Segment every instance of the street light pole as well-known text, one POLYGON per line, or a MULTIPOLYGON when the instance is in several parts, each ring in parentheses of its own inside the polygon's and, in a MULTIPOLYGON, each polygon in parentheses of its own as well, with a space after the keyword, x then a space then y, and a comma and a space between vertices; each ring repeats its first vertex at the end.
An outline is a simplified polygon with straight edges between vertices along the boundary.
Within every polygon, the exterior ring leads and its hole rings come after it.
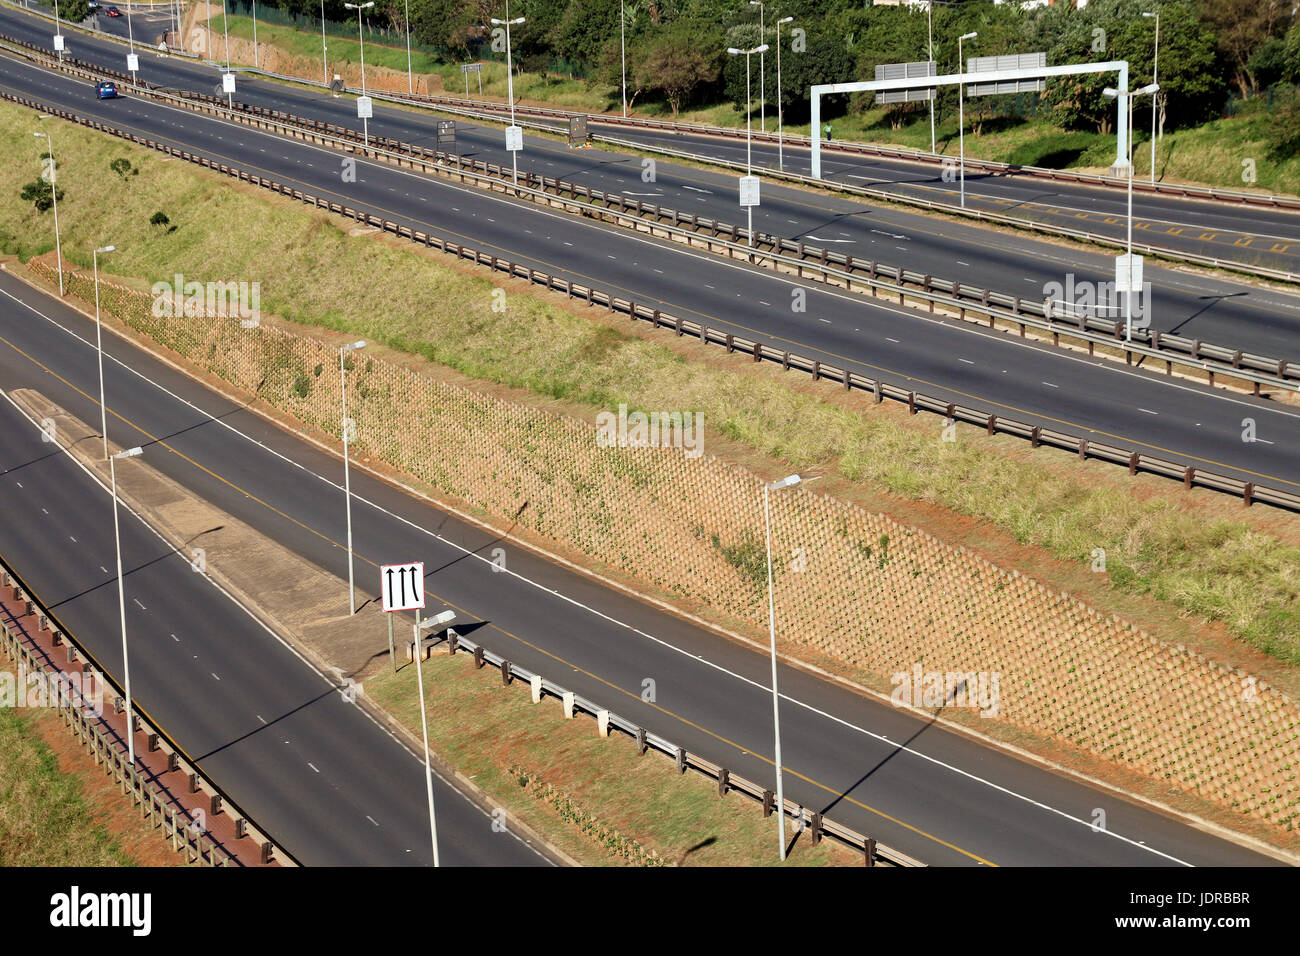
POLYGON ((350 440, 350 424, 347 416, 345 356, 349 352, 366 347, 366 342, 361 340, 339 348, 341 384, 342 427, 345 471, 345 489, 346 535, 348 558, 348 570, 350 613, 356 615, 356 606, 350 484, 349 448, 350 440))
POLYGON ((124 686, 126 705, 127 728, 126 732, 130 767, 135 770, 134 725, 134 715, 131 692, 125 611, 123 569, 121 550, 115 465, 116 460, 130 458, 141 454, 142 450, 139 446, 123 451, 109 458, 113 504, 113 511, 120 621, 122 643, 124 686))
POLYGON ((793 15, 777 20, 776 26, 777 68, 778 146, 779 170, 784 171, 783 156, 783 121, 782 98, 780 25, 784 23, 789 23, 793 21, 793 15))
MULTIPOLYGON (((54 156, 52 133, 34 132, 35 137, 47 139, 50 147, 50 182, 51 186, 56 240, 56 260, 59 283, 60 298, 64 295, 64 272, 62 266, 60 233, 58 221, 57 200, 57 161, 54 156)), ((40 114, 40 119, 47 118, 48 114, 40 114)))
MULTIPOLYGON (((523 16, 512 20, 490 19, 493 25, 504 25, 506 38, 508 93, 510 104, 511 127, 515 128, 515 106, 513 94, 513 66, 510 27, 514 25, 519 25, 527 22, 523 16)), ((517 158, 517 150, 510 150, 512 158, 512 164, 513 182, 517 185, 518 181, 517 158)))
POLYGON ((405 0, 405 13, 406 41, 408 65, 408 95, 413 95, 413 78, 411 52, 411 38, 409 14, 409 0, 405 0))
MULTIPOLYGON (((963 102, 964 84, 959 82, 959 118, 960 162, 960 207, 965 208, 964 171, 964 107, 963 102)), ((978 32, 971 32, 959 37, 959 72, 965 74, 965 69, 962 44, 964 40, 978 37, 978 32)))
POLYGON ((102 331, 100 312, 99 281, 97 263, 97 254, 115 251, 115 246, 108 245, 94 250, 92 255, 94 275, 96 327, 100 400, 101 410, 101 431, 105 458, 108 458, 108 441, 106 427, 106 409, 103 364, 102 331))
MULTIPOLYGON (((56 33, 55 35, 60 46, 62 45, 61 27, 58 8, 58 0, 54 0, 54 12, 56 23, 56 33)), ((63 59, 63 50, 58 48, 57 53, 60 64, 63 59)))
POLYGON ((627 116, 626 67, 625 30, 625 11, 624 0, 620 0, 620 42, 621 58, 622 80, 622 114, 625 119, 627 116))
POLYGON ((1133 247, 1132 243, 1133 221, 1133 182, 1134 178, 1133 159, 1133 133, 1132 122, 1133 100, 1138 96, 1151 94, 1154 102, 1159 89, 1159 85, 1154 83, 1141 89, 1123 94, 1117 89, 1107 88, 1103 90, 1103 95, 1110 99, 1125 98, 1128 112, 1128 135, 1126 147, 1127 165, 1127 263, 1128 273, 1127 290, 1125 294, 1126 318, 1126 328, 1125 341, 1131 341, 1132 326, 1133 278, 1133 247))
POLYGON ((322 44, 322 54, 324 81, 327 87, 330 82, 328 68, 325 24, 326 26, 324 0, 321 0, 321 22, 322 44))
POLYGON ((259 67, 257 35, 256 8, 256 0, 252 0, 253 41, 254 45, 254 49, 255 67, 259 67))
POLYGON ((414 653, 416 658, 418 691, 420 704, 426 771, 426 787, 433 856, 435 869, 440 865, 433 790, 430 750, 428 736, 426 708, 422 671, 422 660, 421 631, 448 623, 455 617, 455 612, 450 610, 414 624, 414 653))
POLYGON ((764 485, 764 508, 769 614, 770 655, 773 702, 774 750, 780 860, 786 860, 785 816, 779 711, 774 593, 772 563, 770 504, 770 491, 783 489, 800 483, 802 479, 797 473, 776 482, 764 485))
MULTIPOLYGON (((230 71, 229 41, 228 36, 227 13, 227 5, 226 0, 222 0, 223 6, 223 28, 225 51, 225 71, 228 75, 230 71)), ((233 110, 233 93, 228 93, 228 106, 233 110)), ((223 77, 223 83, 225 82, 223 77)))
MULTIPOLYGON (((1153 185, 1156 180, 1156 141, 1158 102, 1158 96, 1153 95, 1152 102, 1152 118, 1150 152, 1150 181, 1153 185)), ((1160 12, 1143 12, 1142 17, 1155 19, 1155 31, 1153 65, 1153 84, 1158 84, 1158 57, 1160 26, 1160 12)))
MULTIPOLYGON (((364 38, 362 32, 362 10, 374 7, 374 1, 369 2, 361 4, 344 3, 345 9, 356 10, 358 19, 358 32, 360 51, 361 79, 361 97, 366 97, 366 84, 364 54, 364 38)), ((363 144, 368 148, 368 117, 363 117, 363 144)))
MULTIPOLYGON (((747 150, 747 177, 752 176, 752 107, 750 95, 751 87, 750 56, 757 51, 760 55, 768 48, 764 43, 752 49, 744 50, 736 48, 728 48, 729 55, 739 55, 743 54, 746 58, 746 104, 747 134, 746 138, 747 150)), ((747 207, 748 225, 748 244, 752 247, 754 243, 754 237, 752 217, 752 204, 747 207)))
MULTIPOLYGON (((765 53, 760 51, 760 94, 761 128, 764 133, 766 132, 765 119, 765 53)), ((764 18, 765 14, 765 5, 763 0, 750 0, 750 5, 757 5, 760 10, 760 47, 761 51, 766 51, 764 18)))
MULTIPOLYGON (((932 155, 936 154, 935 124, 935 102, 937 90, 931 90, 929 108, 930 116, 931 150, 932 155)), ((929 2, 926 7, 927 11, 928 41, 928 58, 932 63, 934 59, 932 19, 932 11, 933 3, 929 2)))

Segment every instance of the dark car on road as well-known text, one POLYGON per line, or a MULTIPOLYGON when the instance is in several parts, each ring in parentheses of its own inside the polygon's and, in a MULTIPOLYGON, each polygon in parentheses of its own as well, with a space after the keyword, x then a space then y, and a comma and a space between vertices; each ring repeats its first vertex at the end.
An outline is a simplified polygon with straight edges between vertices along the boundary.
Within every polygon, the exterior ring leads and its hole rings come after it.
POLYGON ((115 83, 111 81, 101 81, 96 85, 97 99, 117 98, 119 96, 115 83))

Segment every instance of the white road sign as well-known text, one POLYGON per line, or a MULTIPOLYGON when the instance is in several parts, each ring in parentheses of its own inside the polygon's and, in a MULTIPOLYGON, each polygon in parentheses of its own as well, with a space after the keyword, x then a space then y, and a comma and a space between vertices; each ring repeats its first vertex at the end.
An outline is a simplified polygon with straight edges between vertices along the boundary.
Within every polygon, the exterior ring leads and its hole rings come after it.
POLYGON ((358 118, 373 118, 373 99, 368 96, 362 96, 357 98, 357 114, 358 118))
POLYGON ((384 612, 391 612, 425 608, 424 581, 424 564, 419 562, 407 564, 381 566, 381 592, 384 612))
POLYGON ((739 204, 743 207, 756 206, 760 205, 760 179, 755 176, 746 176, 739 179, 739 204))
POLYGON ((227 72, 222 74, 222 88, 224 93, 235 93, 235 76, 232 72, 227 72))
POLYGON ((461 69, 463 73, 476 72, 481 72, 482 68, 482 63, 474 63, 472 64, 462 64, 461 69))
POLYGON ((64 51, 64 36, 57 34, 53 36, 54 48, 57 51, 64 51))
POLYGON ((131 53, 127 55, 127 64, 128 72, 136 72, 139 70, 138 55, 131 53))
POLYGON ((506 147, 508 151, 521 151, 523 147, 522 138, 522 128, 517 126, 511 126, 506 128, 506 147))
POLYGON ((1120 255, 1116 257, 1115 276, 1115 287, 1117 292, 1141 292, 1143 288, 1143 256, 1135 255, 1120 255), (1130 273, 1130 259, 1132 260, 1130 273))

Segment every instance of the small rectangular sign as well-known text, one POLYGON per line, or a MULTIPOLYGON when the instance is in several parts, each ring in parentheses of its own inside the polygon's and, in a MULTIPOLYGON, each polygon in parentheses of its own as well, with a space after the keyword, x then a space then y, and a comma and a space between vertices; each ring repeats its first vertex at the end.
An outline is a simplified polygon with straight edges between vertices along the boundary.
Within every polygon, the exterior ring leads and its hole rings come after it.
POLYGON ((471 64, 462 64, 461 69, 463 73, 476 72, 481 72, 482 67, 482 63, 475 63, 471 64))
POLYGON ((231 93, 235 92, 235 74, 228 72, 223 74, 222 79, 222 84, 223 92, 227 93, 231 93))
POLYGON ((1143 259, 1142 255, 1120 255, 1116 257, 1115 276, 1115 287, 1117 292, 1141 292, 1143 288, 1143 259))
POLYGON ((54 48, 57 51, 64 51, 64 36, 57 34, 53 36, 54 48))
POLYGON ((127 55, 127 64, 128 72, 136 72, 139 70, 138 55, 132 53, 127 55))
POLYGON ((739 178, 739 204, 743 207, 756 206, 760 205, 760 181, 758 177, 750 175, 739 178))
POLYGON ((517 126, 511 126, 506 128, 506 147, 508 151, 521 151, 523 147, 522 138, 522 128, 517 126))
POLYGON ((373 99, 368 96, 360 96, 357 100, 357 116, 364 119, 373 118, 373 99))
POLYGON ((424 584, 424 566, 422 562, 404 564, 381 566, 381 580, 382 608, 384 612, 393 612, 417 609, 423 609, 425 605, 424 584))

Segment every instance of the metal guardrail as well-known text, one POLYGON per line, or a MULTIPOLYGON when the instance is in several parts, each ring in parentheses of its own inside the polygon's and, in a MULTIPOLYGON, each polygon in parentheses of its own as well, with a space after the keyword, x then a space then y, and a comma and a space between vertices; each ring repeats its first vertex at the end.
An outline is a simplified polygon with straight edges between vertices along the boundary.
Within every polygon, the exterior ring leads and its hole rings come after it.
POLYGON ((496 667, 507 687, 516 679, 529 685, 534 704, 547 695, 562 702, 567 718, 583 713, 595 718, 602 736, 617 731, 636 741, 640 755, 652 750, 673 759, 678 772, 695 771, 717 782, 720 798, 733 790, 761 804, 765 816, 782 811, 800 830, 807 829, 814 845, 826 837, 862 853, 865 865, 872 866, 881 863, 898 867, 920 867, 926 864, 788 799, 778 809, 774 793, 769 789, 704 758, 584 697, 509 660, 449 628, 440 635, 421 637, 419 649, 414 641, 408 641, 406 647, 407 659, 413 661, 417 652, 427 658, 435 645, 446 644, 450 655, 462 651, 472 655, 477 669, 489 665, 496 667))
POLYGON ((1202 487, 1237 496, 1248 506, 1257 501, 1300 513, 1300 494, 1225 476, 1069 433, 1004 418, 985 411, 945 401, 842 368, 663 312, 545 272, 318 197, 302 190, 112 126, 2 90, 0 97, 184 160, 398 236, 419 244, 561 293, 592 306, 599 305, 660 328, 695 337, 705 344, 722 345, 728 351, 751 355, 754 362, 772 362, 810 374, 816 380, 830 380, 848 389, 871 392, 877 404, 887 398, 907 405, 912 415, 923 410, 987 429, 987 434, 1003 433, 1028 440, 1033 448, 1044 445, 1077 453, 1081 461, 1090 458, 1127 466, 1131 476, 1141 472, 1183 481, 1184 488, 1202 487))
MULTIPOLYGON (((983 315, 991 328, 997 320, 1019 326, 1022 337, 1028 327, 1051 336, 1055 346, 1063 336, 1087 343, 1090 355, 1098 345, 1122 351, 1128 364, 1148 358, 1164 362, 1170 375, 1174 364, 1205 374, 1213 385, 1217 374, 1251 383, 1256 396, 1262 385, 1300 390, 1300 364, 1154 330, 1137 329, 1135 341, 1123 340, 1124 323, 1086 315, 1067 322, 1056 318, 1049 304, 964 284, 766 234, 756 234, 753 247, 738 242, 743 233, 738 226, 623 197, 533 173, 523 173, 521 186, 510 186, 512 195, 537 201, 553 194, 570 196, 564 208, 608 221, 604 214, 614 210, 617 225, 624 216, 654 223, 649 231, 662 230, 670 237, 689 244, 707 230, 711 237, 705 248, 763 266, 859 291, 865 286, 875 296, 920 299, 933 313, 939 306, 967 321, 983 315)), ((275 110, 242 104, 232 109, 218 97, 192 91, 171 92, 141 83, 139 90, 150 97, 201 105, 213 114, 248 124, 250 117, 296 137, 309 130, 323 143, 352 151, 363 142, 363 134, 352 129, 275 110)), ((453 165, 460 181, 490 179, 500 184, 512 176, 507 168, 382 137, 371 137, 365 155, 420 164, 421 172, 447 175, 453 165)), ((95 78, 108 75, 129 83, 129 76, 67 59, 58 68, 95 78)), ((49 54, 38 48, 31 51, 52 60, 49 54)))
MULTIPOLYGON (((154 826, 161 827, 176 851, 183 853, 188 861, 214 867, 240 865, 239 859, 194 825, 192 819, 133 766, 115 741, 98 728, 86 712, 85 701, 65 700, 59 693, 57 707, 66 726, 90 752, 94 760, 116 779, 124 796, 128 794, 154 826)), ((133 711, 136 733, 143 733, 150 752, 157 750, 166 755, 169 772, 176 772, 189 779, 189 792, 207 794, 213 814, 228 813, 235 819, 236 839, 250 838, 259 845, 262 864, 299 865, 287 852, 273 843, 226 794, 180 753, 160 727, 139 711, 133 711)), ((121 701, 122 687, 35 596, 9 564, 0 557, 0 587, 11 589, 15 601, 27 606, 28 615, 38 620, 40 629, 50 631, 52 645, 66 644, 69 663, 84 662, 93 666, 100 679, 109 682, 121 701)), ((50 674, 44 663, 27 647, 21 636, 0 618, 0 648, 32 673, 50 674)))

